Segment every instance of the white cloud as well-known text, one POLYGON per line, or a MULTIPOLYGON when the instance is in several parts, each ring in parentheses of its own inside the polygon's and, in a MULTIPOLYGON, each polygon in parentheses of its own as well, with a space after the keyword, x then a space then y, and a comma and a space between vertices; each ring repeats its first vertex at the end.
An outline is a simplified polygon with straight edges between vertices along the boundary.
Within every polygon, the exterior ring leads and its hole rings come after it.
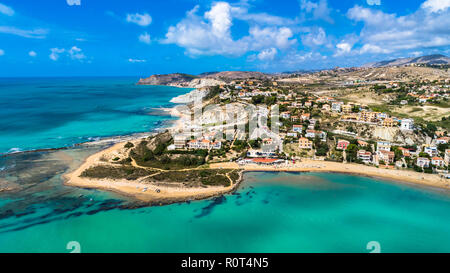
POLYGON ((86 57, 82 51, 83 50, 77 47, 78 46, 74 46, 69 49, 59 48, 52 48, 50 49, 51 53, 49 56, 50 59, 54 61, 58 61, 62 54, 65 53, 64 56, 66 56, 73 60, 77 60, 82 61, 80 60, 86 59, 86 57))
POLYGON ((0 3, 0 13, 8 16, 13 16, 15 14, 14 10, 10 7, 0 3))
POLYGON ((86 58, 86 57, 80 48, 74 46, 67 51, 71 59, 76 60, 81 60, 86 58))
POLYGON ((366 44, 361 48, 360 53, 360 54, 371 53, 376 54, 385 53, 383 54, 391 53, 391 51, 387 49, 384 49, 379 46, 370 44, 366 44))
POLYGON ((420 6, 424 9, 425 9, 430 12, 434 13, 446 11, 450 6, 450 0, 427 0, 420 6))
POLYGON ((152 22, 152 17, 147 13, 141 14, 138 13, 134 14, 127 14, 126 22, 134 23, 141 26, 145 26, 143 27, 150 25, 152 22))
POLYGON ((262 61, 270 61, 274 59, 277 53, 277 49, 275 48, 269 48, 271 49, 266 49, 260 52, 257 56, 258 59, 262 61))
POLYGON ((144 32, 144 33, 140 35, 138 39, 139 39, 139 41, 144 43, 149 44, 151 43, 151 39, 150 35, 146 32, 144 32))
POLYGON ((4 50, 0 49, 0 56, 3 56, 5 54, 4 50))
POLYGON ((80 6, 81 4, 81 0, 66 0, 67 4, 71 6, 76 5, 76 6, 80 6))
POLYGON ((65 52, 65 49, 56 48, 52 48, 50 49, 51 53, 49 56, 50 59, 54 61, 57 61, 59 59, 60 55, 60 54, 65 52))
POLYGON ((37 55, 38 54, 34 51, 29 51, 28 55, 32 57, 36 57, 37 55))
POLYGON ((247 10, 240 7, 233 6, 226 2, 215 2, 210 9, 201 16, 197 15, 200 6, 197 6, 186 14, 186 17, 180 21, 177 25, 169 27, 166 37, 161 43, 175 44, 186 49, 186 53, 191 56, 210 55, 241 56, 250 51, 263 51, 271 48, 282 49, 286 49, 297 42, 293 37, 293 32, 289 27, 273 25, 274 26, 266 26, 267 22, 274 19, 266 20, 261 19, 259 15, 255 17, 247 12, 247 10), (232 38, 231 29, 235 18, 241 20, 244 18, 252 22, 248 35, 236 40, 232 38), (264 26, 258 24, 257 21, 264 24, 264 26))
POLYGON ((148 60, 140 59, 134 59, 130 58, 129 57, 128 62, 133 63, 146 63, 147 61, 148 60))
POLYGON ((381 5, 381 0, 367 0, 367 4, 372 6, 373 5, 381 5))
POLYGON ((251 50, 261 50, 259 49, 275 46, 280 49, 287 49, 293 45, 298 41, 295 39, 290 39, 293 37, 293 33, 291 29, 287 27, 268 27, 264 28, 256 27, 252 27, 249 31, 249 36, 243 38, 243 41, 247 42, 251 50))
POLYGON ((315 47, 325 45, 328 41, 327 36, 323 28, 319 27, 310 31, 308 34, 302 36, 302 43, 310 47, 315 47))
POLYGON ((302 0, 300 4, 301 10, 305 11, 307 13, 312 13, 312 18, 317 20, 320 19, 326 21, 330 23, 334 23, 334 21, 331 17, 330 15, 331 11, 331 8, 329 8, 327 0, 321 0, 317 2, 314 2, 306 0, 302 0))
POLYGON ((352 49, 353 45, 347 42, 342 42, 336 45, 337 51, 335 55, 336 56, 338 56, 350 53, 352 49))
POLYGON ((10 26, 0 26, 0 33, 3 33, 15 35, 27 38, 44 39, 48 33, 48 30, 44 29, 25 30, 10 26))
MULTIPOLYGON (((450 12, 448 8, 445 8, 445 3, 430 10, 432 0, 424 3, 417 11, 408 15, 398 16, 395 14, 389 14, 375 9, 365 8, 357 5, 350 9, 347 13, 348 18, 357 21, 363 22, 364 26, 359 35, 359 40, 362 46, 358 53, 362 53, 382 54, 412 50, 450 46, 450 12)), ((442 3, 450 0, 446 0, 438 3, 442 3)))

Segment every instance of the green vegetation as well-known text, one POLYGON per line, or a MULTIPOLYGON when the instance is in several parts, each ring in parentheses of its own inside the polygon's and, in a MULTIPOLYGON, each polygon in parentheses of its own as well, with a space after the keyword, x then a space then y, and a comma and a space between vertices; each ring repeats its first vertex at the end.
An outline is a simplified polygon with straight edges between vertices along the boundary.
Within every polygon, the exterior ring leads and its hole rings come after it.
POLYGON ((81 177, 91 178, 98 179, 120 179, 135 180, 139 178, 147 176, 156 173, 153 171, 145 170, 145 169, 128 166, 117 167, 109 166, 104 166, 98 165, 100 166, 95 166, 88 169, 84 171, 81 175, 81 177))
POLYGON ((207 155, 207 151, 196 151, 193 153, 186 152, 185 154, 169 151, 167 151, 166 143, 158 143, 153 151, 148 148, 148 141, 142 141, 130 152, 130 156, 134 159, 139 166, 156 168, 170 170, 197 167, 204 164, 207 155))
POLYGON ((130 142, 127 142, 124 146, 124 148, 128 148, 127 149, 135 147, 134 146, 134 144, 130 142))
POLYGON ((206 169, 202 170, 175 171, 162 172, 151 177, 148 180, 152 182, 162 182, 185 183, 191 184, 200 182, 202 185, 213 186, 230 186, 230 179, 226 175, 228 174, 233 181, 234 184, 239 177, 238 170, 229 170, 223 169, 219 170, 211 169, 206 169))

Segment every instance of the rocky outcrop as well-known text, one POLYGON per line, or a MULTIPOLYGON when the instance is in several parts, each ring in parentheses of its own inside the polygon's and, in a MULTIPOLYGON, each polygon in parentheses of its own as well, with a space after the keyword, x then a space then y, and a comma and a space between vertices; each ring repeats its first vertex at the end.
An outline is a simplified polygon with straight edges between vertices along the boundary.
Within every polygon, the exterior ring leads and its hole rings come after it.
POLYGON ((188 104, 194 102, 195 99, 199 99, 200 100, 206 96, 207 96, 208 92, 208 90, 203 88, 204 89, 196 89, 186 94, 181 95, 171 99, 170 102, 180 104, 188 104))
POLYGON ((221 85, 234 80, 262 79, 269 78, 266 74, 259 72, 233 71, 227 71, 223 72, 217 72, 205 73, 198 75, 198 76, 180 73, 169 74, 159 75, 153 75, 150 77, 144 79, 140 79, 138 83, 140 85, 163 85, 181 87, 194 88, 198 88, 214 86, 221 85))
POLYGON ((197 77, 192 75, 179 73, 173 73, 175 74, 153 75, 150 77, 144 79, 140 79, 138 83, 140 85, 162 85, 175 86, 186 87, 190 84, 192 80, 196 79, 197 77))

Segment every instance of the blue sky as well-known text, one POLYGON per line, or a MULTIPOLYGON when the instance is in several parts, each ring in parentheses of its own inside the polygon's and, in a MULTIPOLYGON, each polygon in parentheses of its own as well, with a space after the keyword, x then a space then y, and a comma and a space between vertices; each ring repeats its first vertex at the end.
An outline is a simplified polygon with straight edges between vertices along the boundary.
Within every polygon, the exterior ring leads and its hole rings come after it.
POLYGON ((203 0, 167 0, 163 1, 113 0, 0 0, 0 77, 35 76, 147 76, 151 74, 176 72, 195 73, 228 70, 252 70, 275 72, 350 66, 356 66, 372 61, 437 53, 450 55, 450 0, 258 0, 217 1, 203 0))

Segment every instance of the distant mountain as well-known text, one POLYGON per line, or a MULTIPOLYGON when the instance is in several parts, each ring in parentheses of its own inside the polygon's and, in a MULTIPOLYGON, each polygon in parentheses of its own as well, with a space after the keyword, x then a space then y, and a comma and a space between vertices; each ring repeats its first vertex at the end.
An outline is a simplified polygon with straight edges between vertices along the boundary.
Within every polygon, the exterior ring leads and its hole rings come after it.
POLYGON ((422 64, 439 65, 443 64, 445 65, 449 65, 450 63, 450 58, 444 55, 438 54, 434 54, 436 55, 429 55, 420 57, 406 58, 401 58, 397 59, 378 62, 370 63, 363 65, 362 67, 370 68, 379 67, 398 66, 414 64, 422 64))

